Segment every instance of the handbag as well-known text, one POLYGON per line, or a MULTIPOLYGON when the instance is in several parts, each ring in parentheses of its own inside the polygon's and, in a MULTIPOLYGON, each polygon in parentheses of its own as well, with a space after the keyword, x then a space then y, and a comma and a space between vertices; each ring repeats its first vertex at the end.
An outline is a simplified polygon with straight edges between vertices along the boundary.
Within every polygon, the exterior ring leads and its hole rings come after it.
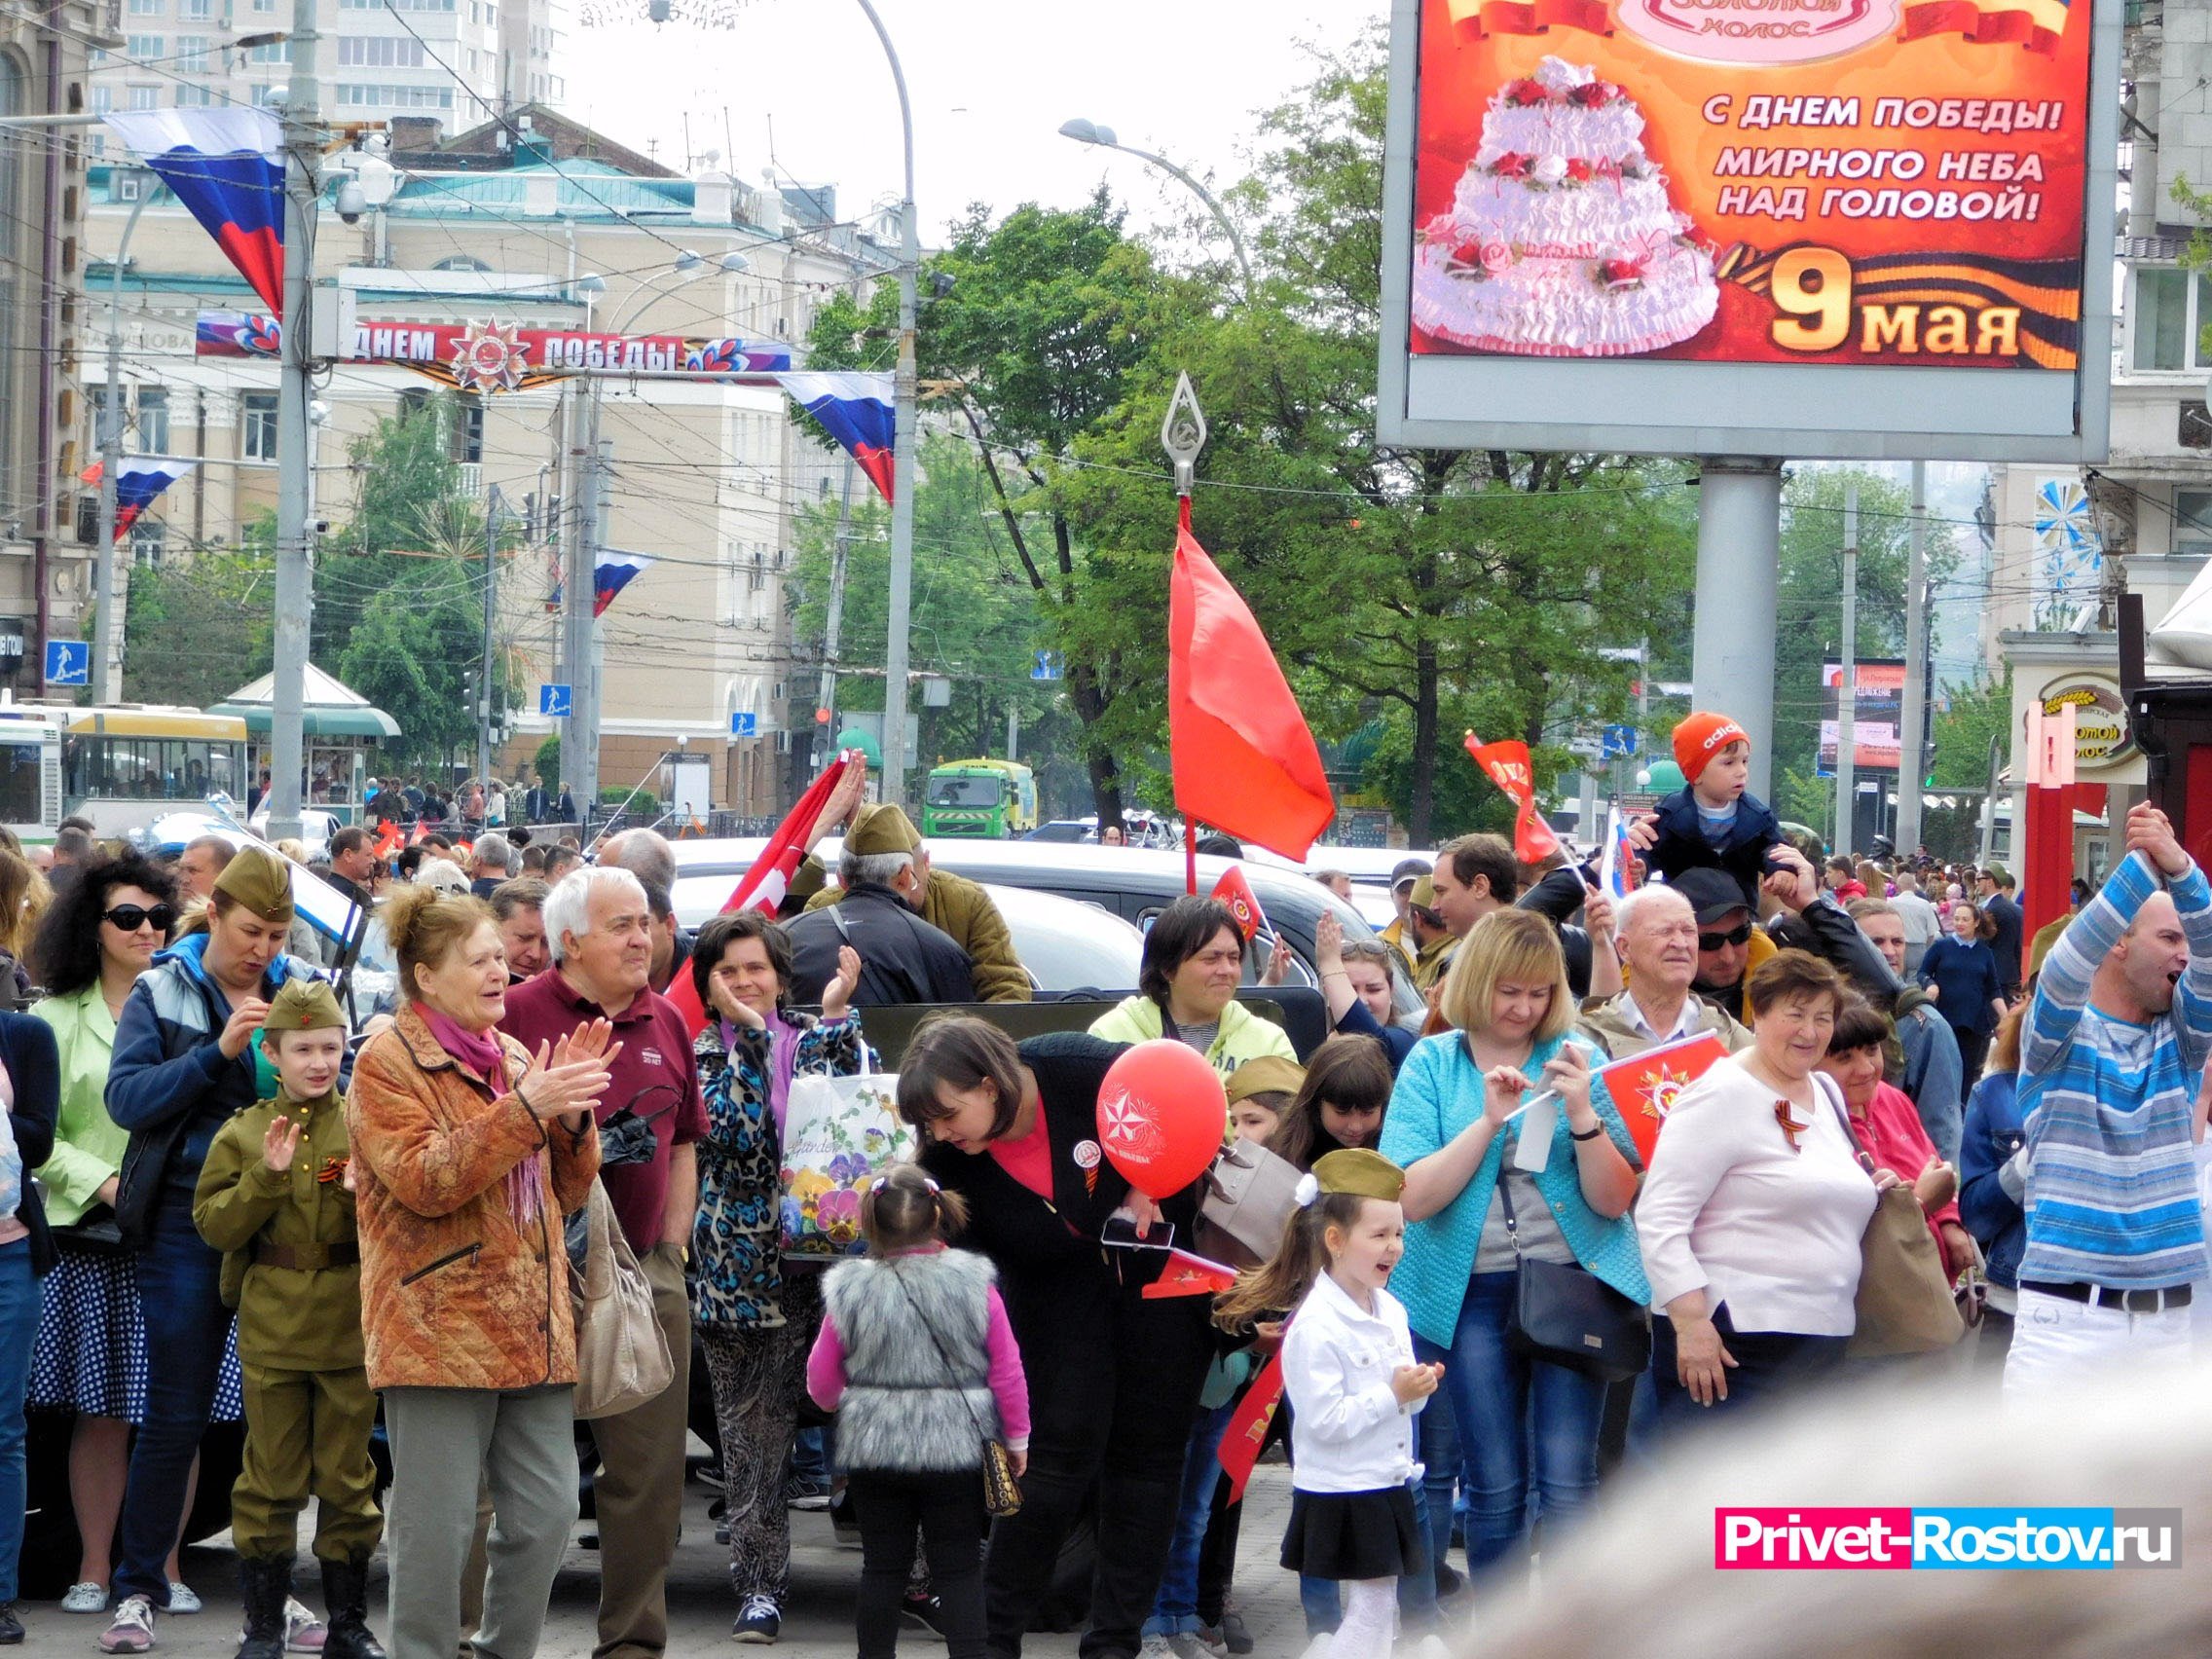
POLYGON ((897 1076, 876 1072, 864 1046, 861 1074, 849 1077, 798 1072, 792 1079, 787 1104, 781 1161, 782 1252, 787 1260, 821 1263, 866 1253, 860 1230, 860 1200, 866 1184, 887 1165, 912 1160, 916 1143, 914 1133, 896 1114, 897 1076))
POLYGON ((1195 1241, 1199 1254, 1240 1269, 1257 1268, 1272 1259, 1282 1244, 1285 1227, 1298 1208, 1295 1192, 1302 1173, 1290 1161, 1253 1142, 1238 1138, 1226 1146, 1206 1171, 1198 1206, 1198 1231, 1195 1241))
POLYGON ((1515 1300, 1506 1337, 1509 1348, 1527 1358, 1540 1360, 1608 1382, 1630 1380, 1647 1369, 1651 1352, 1650 1311, 1578 1264, 1561 1264, 1529 1257, 1522 1252, 1508 1180, 1501 1166, 1497 1187, 1506 1228, 1516 1255, 1515 1300))
MULTIPOLYGON (((980 1464, 986 1512, 994 1518, 1006 1518, 1018 1514, 1024 1500, 1012 1467, 1011 1453, 1002 1439, 987 1432, 962 1388, 961 1397, 977 1426, 980 1439, 980 1464)), ((949 1384, 957 1388, 958 1374, 936 1330, 896 1272, 892 1276, 905 1302, 923 1327, 945 1369, 949 1384)))
POLYGON ((129 1253, 114 1210, 108 1205, 96 1202, 87 1207, 76 1222, 50 1227, 51 1237, 58 1247, 89 1256, 117 1257, 129 1253))
POLYGON ((583 1208, 586 1238, 585 1267, 571 1279, 577 1352, 574 1416, 584 1419, 614 1417, 658 1396, 674 1383, 674 1362, 654 1309, 652 1290, 619 1226, 603 1183, 595 1176, 583 1208))
MULTIPOLYGON (((1881 1193, 1862 1238, 1862 1268, 1855 1304, 1856 1323, 1845 1354, 1852 1359, 1929 1353, 1952 1346, 1964 1336, 1965 1322, 1942 1262, 1941 1251, 1911 1186, 1901 1184, 1881 1193)), ((1859 1143, 1840 1096, 1821 1090, 1835 1112, 1860 1163, 1871 1178, 1874 1162, 1859 1143)))

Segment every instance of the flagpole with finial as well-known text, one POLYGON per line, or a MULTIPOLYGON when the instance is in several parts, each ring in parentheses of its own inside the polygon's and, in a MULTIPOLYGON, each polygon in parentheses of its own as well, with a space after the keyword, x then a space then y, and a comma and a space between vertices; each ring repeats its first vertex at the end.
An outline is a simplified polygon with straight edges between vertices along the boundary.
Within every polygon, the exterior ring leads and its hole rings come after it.
MULTIPOLYGON (((1173 465, 1178 503, 1178 533, 1190 535, 1192 498, 1196 460, 1207 440, 1208 428, 1187 373, 1181 371, 1161 429, 1161 443, 1173 465)), ((1196 854, 1199 826, 1196 820, 1186 816, 1185 830, 1187 892, 1194 896, 1198 892, 1196 854)))

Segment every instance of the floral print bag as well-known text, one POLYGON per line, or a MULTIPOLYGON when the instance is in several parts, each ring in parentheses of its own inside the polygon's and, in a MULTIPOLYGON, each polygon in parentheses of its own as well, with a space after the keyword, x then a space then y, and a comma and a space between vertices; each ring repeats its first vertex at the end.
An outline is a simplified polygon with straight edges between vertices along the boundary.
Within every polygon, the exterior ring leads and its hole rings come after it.
POLYGON ((897 1076, 866 1069, 858 1076, 793 1075, 790 1085, 782 1159, 782 1251, 787 1259, 824 1261, 866 1253, 860 1227, 860 1198, 867 1181, 892 1164, 913 1159, 916 1136, 896 1115, 897 1076))

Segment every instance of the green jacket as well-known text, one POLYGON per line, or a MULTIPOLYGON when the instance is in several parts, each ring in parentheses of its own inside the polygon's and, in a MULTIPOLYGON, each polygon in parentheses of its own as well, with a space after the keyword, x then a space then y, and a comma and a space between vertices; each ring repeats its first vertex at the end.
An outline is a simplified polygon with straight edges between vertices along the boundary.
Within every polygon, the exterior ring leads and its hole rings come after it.
POLYGON ((117 1175, 130 1135, 110 1119, 104 1101, 116 1027, 97 980, 76 994, 44 998, 29 1011, 53 1028, 58 1050, 60 1080, 58 1114, 52 1155, 37 1172, 46 1185, 46 1212, 51 1226, 73 1225, 94 1201, 98 1187, 117 1175))
MULTIPOLYGON (((1233 1000, 1224 1009, 1216 1041, 1206 1051, 1206 1059, 1225 1080, 1244 1061, 1272 1054, 1297 1063, 1296 1051, 1282 1027, 1233 1000)), ((1090 1035, 1109 1042, 1133 1043, 1158 1039, 1164 1033, 1161 1005, 1146 996, 1129 996, 1088 1027, 1090 1035)))
POLYGON ((206 1243, 225 1254, 220 1290, 225 1305, 239 1309, 238 1352, 245 1363, 298 1370, 346 1370, 365 1364, 354 1195, 343 1184, 350 1149, 342 1098, 335 1090, 303 1108, 281 1094, 234 1115, 212 1141, 197 1186, 193 1220, 206 1243), (288 1171, 277 1174, 263 1160, 263 1142, 278 1112, 297 1119, 304 1111, 308 1126, 288 1171), (283 1266, 254 1261, 263 1246, 304 1252, 312 1265, 283 1266), (335 1245, 349 1259, 324 1266, 315 1259, 335 1245))
MULTIPOLYGON (((976 994, 985 1002, 1029 1002, 1032 997, 1031 981, 1015 951, 1009 931, 994 903, 980 885, 952 871, 931 868, 920 914, 970 953, 976 994)), ((793 894, 813 894, 804 906, 809 911, 842 901, 843 889, 823 887, 827 875, 820 861, 810 854, 792 885, 793 894)))
MULTIPOLYGON (((1631 994, 1625 990, 1611 999, 1589 998, 1579 1008, 1578 1028, 1603 1050, 1606 1060, 1623 1060, 1658 1046, 1633 1022, 1626 1005, 1631 994)), ((1692 995, 1687 1001, 1693 1031, 1709 1031, 1717 1036, 1731 1054, 1751 1046, 1752 1033, 1721 1008, 1692 995)))

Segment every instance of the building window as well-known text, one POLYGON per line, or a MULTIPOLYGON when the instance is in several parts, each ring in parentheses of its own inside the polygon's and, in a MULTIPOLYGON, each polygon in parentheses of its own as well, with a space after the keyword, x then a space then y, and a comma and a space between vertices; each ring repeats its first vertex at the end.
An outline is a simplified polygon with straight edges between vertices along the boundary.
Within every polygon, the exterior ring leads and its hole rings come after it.
POLYGON ((2173 545, 2176 552, 2212 553, 2212 491, 2176 489, 2173 498, 2173 545))
POLYGON ((464 464, 480 463, 482 460, 484 429, 484 408, 480 393, 461 393, 458 404, 451 450, 452 459, 457 462, 464 464))
POLYGON ((166 542, 166 525, 142 519, 131 525, 129 535, 132 565, 139 567, 157 567, 162 566, 166 542))
POLYGON ((290 41, 286 40, 277 42, 267 42, 250 48, 248 55, 249 61, 258 64, 289 64, 291 60, 290 41))
POLYGON ((197 35, 179 35, 176 40, 176 53, 175 67, 182 73, 206 73, 208 69, 207 56, 209 42, 208 37, 197 35))
POLYGON ((276 432, 277 394, 271 392, 249 392, 242 395, 243 457, 248 460, 275 461, 277 457, 276 432))
POLYGON ((134 171, 119 170, 113 176, 113 194, 116 202, 138 202, 144 194, 142 176, 134 171))
POLYGON ((342 107, 410 109, 451 109, 454 101, 452 88, 441 88, 340 83, 337 88, 337 101, 342 107))
POLYGON ((213 103, 212 90, 206 85, 178 85, 175 91, 175 102, 178 107, 207 107, 213 103))
POLYGON ((128 89, 129 108, 133 111, 145 111, 160 107, 161 89, 153 86, 133 86, 128 89))
POLYGON ((164 55, 163 36, 150 34, 131 34, 127 37, 126 53, 128 57, 142 65, 161 58, 164 55))
POLYGON ((164 0, 129 0, 128 11, 130 16, 160 16, 164 11, 164 0))
POLYGON ((168 454, 170 441, 168 391, 161 387, 142 387, 137 394, 137 426, 138 448, 141 453, 156 455, 168 454))
POLYGON ((2175 268, 2139 267, 2133 272, 2135 287, 2130 325, 2133 340, 2132 364, 2137 371, 2183 371, 2212 367, 2212 355, 2206 354, 2200 339, 2202 327, 2212 321, 2212 280, 2175 268))
POLYGON ((96 85, 92 90, 92 113, 102 115, 111 112, 114 106, 114 89, 108 85, 96 85))
POLYGON ((341 66, 422 68, 425 60, 423 43, 412 39, 343 36, 339 40, 338 61, 341 66))
POLYGON ((178 0, 177 16, 180 19, 191 20, 206 20, 210 16, 210 7, 209 0, 178 0))

